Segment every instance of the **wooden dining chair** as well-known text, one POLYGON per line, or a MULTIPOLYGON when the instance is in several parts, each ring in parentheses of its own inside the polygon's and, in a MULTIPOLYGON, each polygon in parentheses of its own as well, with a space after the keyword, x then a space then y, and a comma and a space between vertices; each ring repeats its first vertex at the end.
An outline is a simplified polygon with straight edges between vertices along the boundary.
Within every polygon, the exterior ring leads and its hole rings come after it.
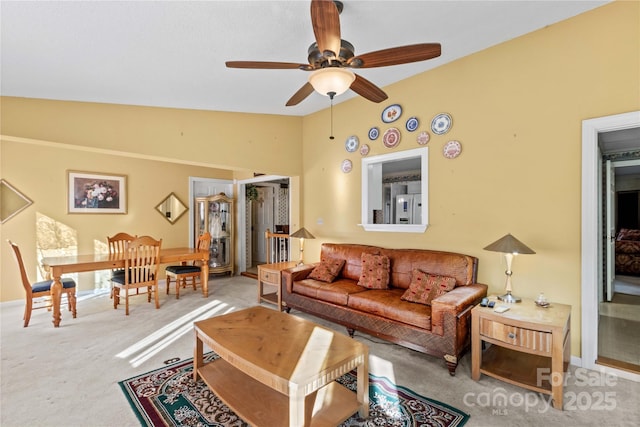
MULTIPOLYGON (((187 279, 191 277, 191 282, 194 290, 197 290, 196 280, 201 277, 201 271, 202 261, 195 261, 191 264, 173 265, 166 267, 165 271, 166 279, 166 293, 169 294, 170 286, 172 277, 175 281, 176 291, 176 299, 179 299, 180 285, 184 288, 186 287, 187 279)), ((207 231, 198 238, 197 249, 201 251, 209 251, 211 240, 211 236, 207 231)))
MULTIPOLYGON (((34 309, 45 308, 52 309, 51 287, 54 280, 48 280, 37 282, 32 284, 29 280, 26 272, 20 250, 17 244, 7 240, 14 252, 15 258, 18 264, 21 276, 22 283, 26 293, 26 303, 24 315, 24 327, 27 327, 30 321, 31 314, 34 309), (45 298, 44 304, 40 305, 34 307, 34 299, 45 298)), ((74 280, 70 278, 61 278, 63 288, 62 293, 67 295, 68 310, 72 312, 73 318, 76 318, 76 284, 74 280)))
MULTIPOLYGON (((138 236, 128 234, 128 233, 121 232, 107 238, 109 253, 109 255, 119 254, 125 252, 126 244, 134 239, 138 236)), ((118 269, 112 269, 111 274, 111 280, 115 277, 124 275, 124 268, 118 269)), ((110 294, 110 298, 113 298, 113 293, 114 287, 112 282, 110 294)))
POLYGON ((125 266, 124 273, 111 279, 114 286, 113 295, 113 305, 116 310, 120 299, 120 289, 124 290, 125 298, 125 314, 129 316, 129 305, 130 289, 135 289, 146 288, 148 301, 151 302, 151 295, 154 294, 156 310, 159 308, 158 280, 159 266, 159 255, 162 239, 156 240, 149 236, 142 236, 126 243, 125 250, 125 266))

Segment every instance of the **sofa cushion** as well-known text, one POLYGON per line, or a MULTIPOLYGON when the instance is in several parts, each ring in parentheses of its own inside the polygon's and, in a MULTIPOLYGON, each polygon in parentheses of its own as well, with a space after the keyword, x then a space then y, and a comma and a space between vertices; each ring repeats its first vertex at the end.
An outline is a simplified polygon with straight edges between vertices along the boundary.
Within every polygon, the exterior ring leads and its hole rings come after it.
POLYGON ((368 290, 364 292, 356 293, 349 296, 347 304, 350 308, 410 325, 427 330, 431 330, 431 307, 426 305, 412 303, 401 300, 401 296, 405 289, 399 289, 393 288, 384 290, 368 290))
POLYGON ((621 254, 625 254, 640 255, 640 241, 625 240, 615 241, 615 251, 616 255, 621 254))
POLYGON ((318 280, 329 283, 333 282, 339 274, 343 267, 346 261, 342 259, 327 258, 322 260, 311 272, 307 278, 318 280))
POLYGON ((357 282, 360 278, 362 266, 361 257, 362 253, 371 253, 380 254, 381 247, 367 245, 353 244, 345 244, 323 243, 321 249, 320 259, 328 258, 345 259, 346 262, 340 274, 341 277, 353 280, 357 282))
POLYGON ((362 253, 361 257, 362 269, 358 284, 360 286, 370 289, 387 289, 389 284, 389 279, 390 263, 389 258, 385 255, 379 255, 368 253, 362 253))
POLYGON ((416 303, 430 305, 432 300, 437 297, 446 293, 454 288, 456 283, 454 278, 446 276, 434 275, 424 272, 418 269, 414 269, 412 273, 412 279, 409 287, 404 293, 401 298, 403 300, 416 303))
POLYGON ((631 229, 621 228, 618 234, 617 239, 618 241, 623 240, 640 241, 640 230, 636 229, 631 229))
POLYGON ((339 305, 347 305, 347 302, 351 295, 362 292, 368 291, 362 287, 357 285, 354 281, 346 279, 339 279, 331 283, 327 283, 312 279, 303 279, 293 283, 292 293, 301 295, 339 305))
POLYGON ((463 254, 422 249, 387 249, 375 246, 352 244, 322 243, 320 259, 331 258, 346 259, 345 265, 339 277, 351 279, 357 282, 360 277, 362 270, 361 253, 370 253, 388 255, 390 262, 389 287, 407 289, 411 283, 412 271, 416 268, 434 274, 452 277, 456 279, 456 286, 464 286, 477 282, 477 258, 463 254))

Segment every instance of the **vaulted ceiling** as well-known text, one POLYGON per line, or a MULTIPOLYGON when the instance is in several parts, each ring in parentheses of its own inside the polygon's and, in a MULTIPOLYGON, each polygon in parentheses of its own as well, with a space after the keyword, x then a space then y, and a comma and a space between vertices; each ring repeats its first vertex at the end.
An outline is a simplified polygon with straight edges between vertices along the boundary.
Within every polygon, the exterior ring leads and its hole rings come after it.
MULTIPOLYGON (((276 61, 306 63, 308 46, 314 41, 309 1, 4 1, 0 2, 1 36, 1 95, 8 96, 194 109, 293 115, 305 115, 329 107, 328 98, 315 93, 295 107, 285 107, 286 101, 307 81, 308 73, 300 70, 250 70, 225 68, 225 60, 276 61)), ((360 75, 382 87, 600 6, 609 1, 375 1, 345 0, 340 20, 343 38, 354 45, 357 54, 408 44, 438 42, 443 45, 440 58, 417 63, 357 71, 360 75)), ((346 91, 336 102, 356 96, 352 91, 346 91)))

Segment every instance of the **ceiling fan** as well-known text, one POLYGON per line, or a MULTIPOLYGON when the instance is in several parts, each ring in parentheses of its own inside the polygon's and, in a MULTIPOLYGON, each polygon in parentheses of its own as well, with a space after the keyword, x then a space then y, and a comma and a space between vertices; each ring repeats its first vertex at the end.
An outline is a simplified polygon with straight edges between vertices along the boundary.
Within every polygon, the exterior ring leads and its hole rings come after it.
POLYGON ((370 101, 378 103, 388 98, 387 94, 373 83, 349 70, 353 69, 381 67, 422 61, 441 56, 441 45, 437 43, 426 43, 402 46, 375 51, 356 56, 353 45, 347 41, 341 39, 339 15, 343 7, 342 2, 330 0, 311 0, 311 19, 316 41, 308 49, 308 64, 283 62, 255 61, 227 61, 226 66, 230 68, 271 69, 297 69, 313 72, 306 83, 287 101, 286 106, 296 105, 305 99, 315 90, 331 98, 344 92, 349 88, 370 101))

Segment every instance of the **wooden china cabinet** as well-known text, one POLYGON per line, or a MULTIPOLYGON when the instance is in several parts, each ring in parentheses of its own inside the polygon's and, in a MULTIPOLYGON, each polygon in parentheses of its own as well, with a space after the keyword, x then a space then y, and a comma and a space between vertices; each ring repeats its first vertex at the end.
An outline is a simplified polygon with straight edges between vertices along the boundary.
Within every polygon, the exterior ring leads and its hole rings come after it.
POLYGON ((211 235, 211 239, 209 269, 210 273, 224 273, 229 272, 232 276, 234 272, 235 245, 234 234, 235 230, 234 217, 234 200, 228 197, 223 192, 216 195, 200 197, 195 197, 195 242, 201 234, 208 231, 211 235))

